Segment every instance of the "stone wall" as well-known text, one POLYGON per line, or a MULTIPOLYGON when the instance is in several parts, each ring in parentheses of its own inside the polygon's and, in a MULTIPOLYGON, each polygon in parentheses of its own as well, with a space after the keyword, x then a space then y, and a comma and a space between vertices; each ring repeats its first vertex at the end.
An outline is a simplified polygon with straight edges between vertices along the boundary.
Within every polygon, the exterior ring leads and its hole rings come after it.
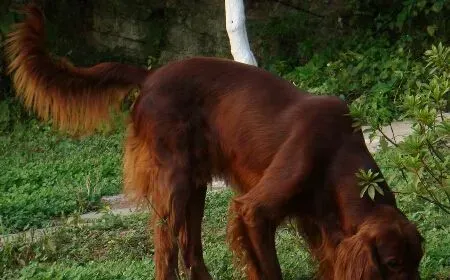
POLYGON ((166 35, 166 43, 161 53, 160 62, 164 63, 170 60, 199 55, 225 57, 230 57, 229 43, 225 27, 224 0, 200 0, 194 1, 172 0, 167 0, 168 20, 168 27, 166 35))
MULTIPOLYGON (((58 49, 58 55, 72 55, 78 59, 83 60, 83 51, 88 54, 91 49, 102 52, 113 53, 129 61, 133 61, 145 64, 150 56, 157 62, 162 63, 181 58, 200 55, 208 56, 231 57, 225 25, 224 0, 198 0, 192 1, 180 0, 38 0, 45 11, 48 21, 50 41, 57 41, 63 46, 58 49)), ((245 1, 248 26, 251 30, 252 23, 267 23, 270 17, 282 17, 290 13, 298 13, 298 16, 310 16, 295 8, 307 5, 314 12, 320 12, 324 13, 334 9, 324 9, 323 5, 335 5, 340 1, 258 0, 245 1)), ((257 31, 250 30, 249 34, 252 47, 258 56, 260 47, 272 39, 273 44, 285 44, 283 40, 262 36, 257 31)), ((23 4, 27 0, 3 0, 0 9, 0 17, 6 16, 4 11, 11 10, 14 5, 23 4)))
POLYGON ((109 0, 97 0, 93 2, 92 13, 92 23, 89 34, 91 39, 90 43, 98 49, 104 51, 118 49, 123 50, 123 55, 144 60, 149 56, 158 57, 164 40, 167 23, 165 16, 165 6, 163 1, 153 1, 133 0, 121 1, 117 0, 113 1, 109 0))

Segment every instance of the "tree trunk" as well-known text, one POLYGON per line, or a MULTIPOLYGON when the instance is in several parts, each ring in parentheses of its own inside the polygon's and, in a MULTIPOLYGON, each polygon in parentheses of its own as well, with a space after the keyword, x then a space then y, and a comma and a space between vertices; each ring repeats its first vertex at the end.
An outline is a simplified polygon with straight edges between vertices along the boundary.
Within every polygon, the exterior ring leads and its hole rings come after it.
POLYGON ((257 66, 256 60, 250 48, 245 25, 245 16, 244 5, 243 0, 225 0, 226 25, 226 29, 229 37, 231 50, 234 60, 240 62, 252 65, 257 66))

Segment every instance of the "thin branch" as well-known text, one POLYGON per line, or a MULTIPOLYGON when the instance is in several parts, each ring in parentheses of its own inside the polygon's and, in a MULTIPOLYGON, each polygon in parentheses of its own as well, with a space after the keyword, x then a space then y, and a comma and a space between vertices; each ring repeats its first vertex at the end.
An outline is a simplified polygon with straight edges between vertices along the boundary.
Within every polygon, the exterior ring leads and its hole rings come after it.
POLYGON ((447 205, 442 204, 437 201, 432 200, 426 197, 421 195, 416 195, 420 198, 437 206, 446 213, 449 214, 450 214, 450 207, 446 206, 447 205))
POLYGON ((409 183, 409 182, 405 173, 405 168, 403 167, 404 168, 400 168, 400 172, 401 172, 403 178, 408 185, 409 183))
POLYGON ((325 16, 315 13, 303 8, 293 5, 290 3, 279 0, 274 0, 272 1, 277 2, 283 5, 294 9, 305 13, 311 15, 321 18, 324 18, 325 16))
MULTIPOLYGON (((169 231, 172 233, 172 237, 176 242, 178 246, 177 255, 178 253, 178 257, 179 261, 181 258, 182 265, 184 272, 184 273, 188 278, 190 275, 191 274, 187 272, 187 268, 183 258, 182 257, 180 258, 179 254, 182 247, 179 241, 178 236, 171 230, 169 231)), ((152 203, 148 198, 149 197, 145 197, 146 200, 148 204, 153 210, 153 211, 159 218, 161 220, 165 223, 169 222, 168 221, 160 215, 152 203)), ((180 275, 180 271, 178 265, 177 266, 175 269, 176 273, 175 273, 178 280, 185 278, 180 275)), ((168 226, 165 224, 164 224, 164 225, 168 226)))
POLYGON ((397 142, 394 131, 392 125, 392 123, 390 123, 389 125, 393 138, 393 140, 396 144, 397 142))
POLYGON ((440 154, 434 147, 430 142, 428 138, 425 139, 427 140, 425 140, 429 149, 432 153, 432 154, 436 155, 437 158, 442 162, 444 162, 444 160, 440 154))
POLYGON ((439 185, 443 188, 445 188, 445 187, 442 183, 436 176, 432 170, 424 160, 423 158, 420 158, 420 160, 426 170, 439 185))
MULTIPOLYGON (((429 201, 438 206, 445 212, 450 214, 450 207, 447 206, 439 202, 439 201, 434 194, 428 187, 429 186, 425 185, 424 181, 418 173, 417 171, 416 173, 417 177, 418 175, 419 181, 427 192, 432 198, 432 201, 430 198, 429 201)), ((420 197, 422 195, 416 194, 420 197)), ((422 197, 425 198, 427 197, 422 197)))
POLYGON ((149 197, 145 197, 146 200, 148 205, 150 205, 154 213, 158 214, 157 215, 160 219, 161 220, 165 221, 165 219, 161 216, 163 215, 160 215, 152 203, 148 198, 149 197))
POLYGON ((382 136, 386 138, 386 140, 387 140, 393 145, 396 147, 398 147, 398 144, 388 137, 382 130, 383 129, 377 128, 376 130, 382 134, 382 136))
MULTIPOLYGON (((420 183, 425 189, 432 199, 430 199, 426 197, 416 193, 416 195, 420 198, 429 202, 436 205, 437 206, 445 212, 449 214, 450 214, 450 206, 445 205, 439 202, 439 201, 432 192, 428 189, 427 185, 425 185, 422 178, 418 173, 416 170, 415 174, 418 178, 420 183)), ((405 168, 406 170, 406 168, 403 164, 403 167, 401 167, 402 174, 405 181, 408 183, 407 179, 406 178, 406 174, 403 173, 403 169, 405 168)), ((407 194, 407 193, 398 192, 394 192, 394 193, 398 193, 407 194)), ((444 190, 444 193, 448 194, 444 190)))
MULTIPOLYGON (((433 204, 437 206, 442 210, 448 214, 450 214, 450 207, 440 203, 432 200, 422 195, 418 194, 416 194, 419 198, 433 204)), ((409 195, 414 194, 416 193, 412 193, 397 191, 393 191, 394 194, 409 195)))
POLYGON ((444 118, 442 106, 440 106, 439 109, 439 115, 441 119, 441 121, 444 121, 444 118))

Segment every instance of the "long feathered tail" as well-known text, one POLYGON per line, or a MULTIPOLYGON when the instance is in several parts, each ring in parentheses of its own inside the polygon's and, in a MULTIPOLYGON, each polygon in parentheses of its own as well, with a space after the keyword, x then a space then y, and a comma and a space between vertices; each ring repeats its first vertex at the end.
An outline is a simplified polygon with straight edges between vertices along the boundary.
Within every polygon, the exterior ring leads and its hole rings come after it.
POLYGON ((44 43, 45 39, 44 16, 40 9, 33 4, 25 7, 24 11, 27 17, 24 22, 17 24, 6 40, 5 49, 8 62, 8 70, 12 77, 17 94, 23 101, 26 107, 33 110, 44 120, 53 119, 54 124, 61 129, 73 132, 89 132, 95 129, 101 123, 109 121, 111 108, 117 109, 124 98, 130 93, 132 89, 138 87, 145 79, 149 75, 149 71, 143 68, 117 63, 101 63, 89 68, 75 67, 66 60, 52 58, 47 51, 44 43))

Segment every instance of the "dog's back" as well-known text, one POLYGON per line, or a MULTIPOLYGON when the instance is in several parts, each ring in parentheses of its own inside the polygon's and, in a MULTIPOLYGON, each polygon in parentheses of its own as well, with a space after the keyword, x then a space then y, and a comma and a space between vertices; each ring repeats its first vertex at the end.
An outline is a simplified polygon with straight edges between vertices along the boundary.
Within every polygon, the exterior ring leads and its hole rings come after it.
MULTIPOLYGON (((346 104, 336 97, 314 96, 301 91, 290 83, 256 67, 217 58, 193 58, 171 63, 155 71, 143 85, 141 94, 134 107, 133 122, 136 127, 147 126, 151 123, 152 129, 139 129, 139 131, 150 131, 155 134, 146 138, 157 138, 166 144, 158 146, 167 146, 169 142, 184 142, 184 146, 203 170, 210 169, 210 175, 230 177, 243 189, 248 190, 257 183, 279 149, 287 140, 299 131, 309 131, 303 136, 303 141, 315 141, 319 150, 330 150, 334 143, 338 145, 343 132, 352 133, 351 122, 346 104)), ((175 147, 166 147, 166 151, 162 148, 158 151, 162 155, 174 152, 175 147)))

